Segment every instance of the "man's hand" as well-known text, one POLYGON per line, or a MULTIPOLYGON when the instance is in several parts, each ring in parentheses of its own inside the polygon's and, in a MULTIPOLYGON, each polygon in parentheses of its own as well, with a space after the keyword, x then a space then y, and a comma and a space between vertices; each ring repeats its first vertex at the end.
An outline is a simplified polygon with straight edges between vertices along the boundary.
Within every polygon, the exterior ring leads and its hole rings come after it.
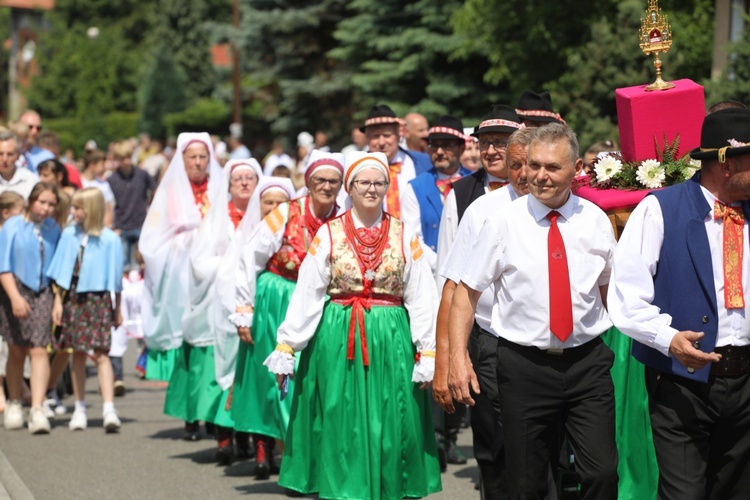
POLYGON ((469 388, 479 395, 480 391, 478 380, 469 357, 468 350, 464 350, 464 356, 451 356, 448 375, 448 384, 452 397, 460 403, 467 404, 472 406, 476 403, 471 396, 469 388))
POLYGON ((249 327, 237 327, 238 334, 241 340, 246 343, 252 345, 254 344, 250 329, 249 327))
POLYGON ((448 385, 448 367, 443 365, 443 363, 436 362, 436 366, 433 378, 433 396, 435 400, 446 412, 451 414, 455 412, 452 395, 448 385))
POLYGON ((695 347, 695 343, 704 337, 704 332, 686 331, 681 331, 674 335, 669 348, 669 352, 680 361, 680 363, 689 368, 700 369, 704 367, 711 362, 716 362, 721 359, 721 355, 714 352, 708 353, 701 351, 695 347))

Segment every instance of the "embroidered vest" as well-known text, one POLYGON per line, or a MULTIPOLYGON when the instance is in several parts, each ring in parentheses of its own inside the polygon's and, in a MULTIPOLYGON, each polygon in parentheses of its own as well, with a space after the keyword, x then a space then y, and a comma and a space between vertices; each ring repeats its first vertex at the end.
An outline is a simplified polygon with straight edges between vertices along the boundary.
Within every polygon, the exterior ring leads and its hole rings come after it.
MULTIPOLYGON (((328 223, 331 236, 331 278, 327 293, 332 297, 343 295, 354 295, 361 294, 364 290, 362 273, 353 247, 348 240, 344 230, 344 219, 340 217, 328 223)), ((372 297, 396 297, 401 298, 403 294, 403 283, 405 264, 405 257, 403 251, 403 223, 393 216, 390 221, 390 227, 387 244, 382 257, 382 262, 375 271, 373 279, 372 297)))
POLYGON ((307 253, 309 243, 303 223, 304 207, 304 203, 305 197, 289 202, 289 212, 280 249, 271 258, 268 262, 266 268, 271 272, 292 281, 297 281, 299 269, 307 253))

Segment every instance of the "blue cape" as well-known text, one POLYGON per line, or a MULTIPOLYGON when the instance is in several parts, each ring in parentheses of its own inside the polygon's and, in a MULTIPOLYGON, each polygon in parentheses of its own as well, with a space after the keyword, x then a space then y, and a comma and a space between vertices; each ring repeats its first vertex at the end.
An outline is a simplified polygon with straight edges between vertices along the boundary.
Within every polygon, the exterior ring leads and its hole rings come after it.
MULTIPOLYGON (((76 292, 97 292, 108 291, 118 293, 122 292, 123 263, 121 239, 111 230, 105 227, 100 236, 89 236, 79 271, 78 283, 76 288, 76 292)), ((75 265, 82 239, 85 234, 77 224, 68 227, 63 231, 52 262, 47 273, 48 277, 54 280, 59 287, 69 290, 75 265)))

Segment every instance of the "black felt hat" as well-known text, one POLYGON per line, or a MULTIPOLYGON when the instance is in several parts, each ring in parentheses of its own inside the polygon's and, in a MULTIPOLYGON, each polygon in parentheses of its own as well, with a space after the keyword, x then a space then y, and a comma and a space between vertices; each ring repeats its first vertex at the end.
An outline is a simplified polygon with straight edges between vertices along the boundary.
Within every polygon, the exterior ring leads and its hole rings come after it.
POLYGON ((481 123, 477 126, 471 135, 478 138, 480 134, 490 132, 506 133, 510 134, 521 128, 525 128, 515 109, 509 106, 500 104, 492 105, 488 113, 483 119, 481 123))
POLYGON ((702 128, 700 147, 690 151, 690 157, 697 160, 712 159, 718 159, 723 163, 726 157, 732 157, 750 153, 750 109, 731 108, 711 113, 705 117, 702 128))
POLYGON ((373 125, 392 124, 400 124, 400 120, 389 106, 383 104, 379 104, 372 107, 369 112, 364 124, 360 129, 361 132, 365 132, 366 127, 373 125))
POLYGON ((565 122, 559 114, 554 109, 549 92, 543 92, 538 94, 530 90, 524 90, 521 94, 516 108, 516 112, 522 119, 543 124, 554 122, 565 124, 565 122))
POLYGON ((463 124, 461 119, 450 115, 443 115, 438 118, 434 124, 429 130, 427 140, 437 140, 444 139, 461 141, 465 141, 466 137, 463 132, 463 124))

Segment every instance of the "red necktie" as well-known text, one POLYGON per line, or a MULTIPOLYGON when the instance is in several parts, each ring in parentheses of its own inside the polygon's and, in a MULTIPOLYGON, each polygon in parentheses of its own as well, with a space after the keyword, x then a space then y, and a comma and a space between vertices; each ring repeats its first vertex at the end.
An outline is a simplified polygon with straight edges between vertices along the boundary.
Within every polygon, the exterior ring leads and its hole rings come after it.
POLYGON ((548 255, 550 314, 550 330, 557 338, 564 342, 572 333, 573 327, 571 290, 565 245, 558 227, 557 220, 560 215, 557 211, 551 211, 547 216, 551 223, 548 235, 548 255))
POLYGON ((714 219, 723 219, 723 260, 725 305, 727 309, 737 308, 744 309, 745 305, 742 281, 743 243, 744 215, 740 207, 728 206, 716 200, 714 207, 714 219))
POLYGON ((442 196, 444 200, 451 191, 453 182, 461 178, 461 174, 456 174, 448 178, 440 179, 436 180, 436 185, 442 196))

